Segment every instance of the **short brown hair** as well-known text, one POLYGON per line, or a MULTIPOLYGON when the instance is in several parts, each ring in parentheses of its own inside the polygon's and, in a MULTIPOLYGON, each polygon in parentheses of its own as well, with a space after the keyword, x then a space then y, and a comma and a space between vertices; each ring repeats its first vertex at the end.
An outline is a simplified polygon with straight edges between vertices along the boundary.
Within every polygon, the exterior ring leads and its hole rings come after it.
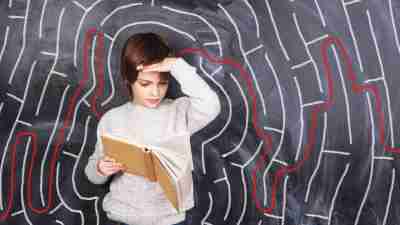
MULTIPOLYGON (((131 85, 137 80, 138 74, 137 66, 142 64, 145 65, 161 62, 165 58, 172 55, 172 50, 168 46, 164 40, 158 35, 154 33, 138 33, 129 37, 125 43, 122 49, 120 64, 121 62, 121 75, 125 82, 129 92, 131 99, 133 99, 133 94, 131 89, 131 85)), ((161 79, 165 80, 169 80, 170 74, 169 72, 161 72, 161 79)))

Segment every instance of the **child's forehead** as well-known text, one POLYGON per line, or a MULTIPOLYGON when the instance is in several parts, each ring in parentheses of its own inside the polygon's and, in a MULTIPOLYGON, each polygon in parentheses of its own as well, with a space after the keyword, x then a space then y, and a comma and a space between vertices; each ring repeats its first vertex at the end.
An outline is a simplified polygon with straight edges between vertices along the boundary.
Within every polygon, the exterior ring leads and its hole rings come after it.
POLYGON ((137 79, 143 80, 154 81, 159 81, 160 79, 160 73, 158 72, 139 72, 138 75, 137 79))

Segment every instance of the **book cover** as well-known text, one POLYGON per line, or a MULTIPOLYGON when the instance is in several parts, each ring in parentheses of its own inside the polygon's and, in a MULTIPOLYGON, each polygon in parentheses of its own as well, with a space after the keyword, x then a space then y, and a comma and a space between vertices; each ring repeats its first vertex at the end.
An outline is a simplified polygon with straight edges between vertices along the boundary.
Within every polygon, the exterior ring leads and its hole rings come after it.
MULTIPOLYGON (((182 150, 167 149, 159 146, 147 146, 110 135, 101 135, 103 145, 105 154, 114 159, 119 163, 123 164, 126 169, 125 172, 144 177, 153 182, 158 182, 162 188, 167 198, 176 209, 180 211, 180 202, 182 198, 180 189, 178 183, 188 169, 188 160, 182 154, 182 150)), ((171 140, 167 140, 168 147, 173 147, 171 140)))

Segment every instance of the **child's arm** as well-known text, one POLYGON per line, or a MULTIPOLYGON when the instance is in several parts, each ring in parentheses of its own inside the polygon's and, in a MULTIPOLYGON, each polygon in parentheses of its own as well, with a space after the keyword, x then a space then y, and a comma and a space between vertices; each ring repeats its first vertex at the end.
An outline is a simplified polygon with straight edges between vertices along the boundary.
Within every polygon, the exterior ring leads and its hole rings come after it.
POLYGON ((89 157, 88 162, 85 169, 85 173, 88 178, 92 183, 97 184, 103 184, 108 180, 109 176, 106 176, 100 173, 98 169, 98 163, 104 156, 103 147, 102 142, 100 136, 101 124, 101 120, 98 125, 97 132, 97 141, 95 146, 95 150, 91 156, 89 157))
POLYGON ((217 94, 210 87, 196 72, 196 68, 187 63, 183 58, 179 58, 172 64, 170 72, 179 83, 180 83, 182 91, 189 97, 183 97, 184 101, 188 101, 187 112, 187 121, 189 130, 191 134, 196 132, 204 127, 213 120, 215 119, 220 112, 221 108, 219 98, 217 94))

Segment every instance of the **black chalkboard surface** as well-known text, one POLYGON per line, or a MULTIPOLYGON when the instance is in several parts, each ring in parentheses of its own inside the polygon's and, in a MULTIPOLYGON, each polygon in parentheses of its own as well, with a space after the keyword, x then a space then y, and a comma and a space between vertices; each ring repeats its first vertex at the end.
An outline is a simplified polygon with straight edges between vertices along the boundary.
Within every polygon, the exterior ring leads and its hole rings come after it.
MULTIPOLYGON (((199 74, 219 95, 223 110, 215 121, 191 138, 194 164, 195 207, 187 212, 187 224, 236 224, 255 225, 268 224, 307 225, 382 225, 399 224, 399 189, 400 121, 396 116, 400 109, 396 103, 398 95, 400 48, 400 1, 396 0, 219 0, 177 1, 151 0, 141 1, 115 0, 2 0, 0 6, 0 224, 14 225, 29 224, 117 224, 107 219, 102 207, 102 201, 109 185, 94 185, 87 180, 83 171, 89 156, 94 150, 97 124, 104 112, 129 100, 119 73, 119 57, 122 45, 129 36, 138 32, 155 32, 163 36, 174 50, 196 67, 199 74), (91 43, 84 42, 86 35, 91 35, 91 43), (100 44, 104 52, 96 52, 100 44), (97 53, 103 56, 96 60, 97 53)), ((175 97, 181 96, 179 85, 174 83, 171 90, 175 97)))

